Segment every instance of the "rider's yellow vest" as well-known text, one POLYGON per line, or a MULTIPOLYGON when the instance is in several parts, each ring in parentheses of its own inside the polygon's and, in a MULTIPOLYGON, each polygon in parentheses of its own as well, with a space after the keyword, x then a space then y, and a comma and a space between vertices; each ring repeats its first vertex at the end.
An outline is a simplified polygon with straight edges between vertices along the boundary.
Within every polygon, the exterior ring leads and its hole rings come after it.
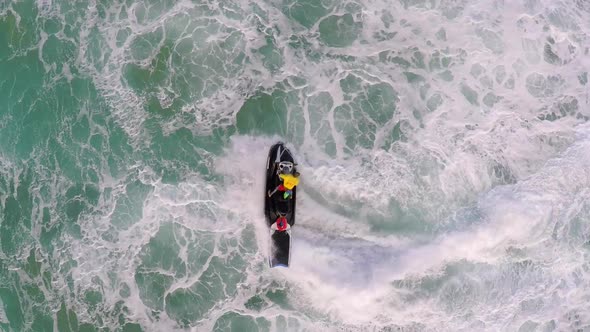
POLYGON ((286 189, 291 190, 299 183, 299 178, 294 176, 290 174, 280 174, 279 176, 283 181, 283 185, 286 189))

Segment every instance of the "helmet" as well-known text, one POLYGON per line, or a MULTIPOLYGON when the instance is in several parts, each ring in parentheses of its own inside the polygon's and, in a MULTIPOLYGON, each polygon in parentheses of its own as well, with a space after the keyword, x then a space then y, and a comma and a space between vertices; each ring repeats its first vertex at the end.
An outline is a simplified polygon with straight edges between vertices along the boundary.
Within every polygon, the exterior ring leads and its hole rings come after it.
POLYGON ((291 174, 293 171, 294 166, 292 162, 284 161, 283 161, 279 163, 278 167, 279 173, 284 174, 291 174))

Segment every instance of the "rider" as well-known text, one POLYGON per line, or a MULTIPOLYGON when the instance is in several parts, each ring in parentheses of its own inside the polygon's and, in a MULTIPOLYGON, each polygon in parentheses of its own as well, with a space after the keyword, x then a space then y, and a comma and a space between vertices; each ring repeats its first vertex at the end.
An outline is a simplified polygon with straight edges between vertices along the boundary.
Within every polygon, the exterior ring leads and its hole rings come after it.
POLYGON ((292 189, 299 184, 299 172, 295 171, 292 163, 288 162, 280 162, 279 165, 278 176, 282 183, 277 186, 273 191, 268 193, 269 198, 277 191, 283 192, 283 198, 286 199, 292 196, 292 189))
MULTIPOLYGON (((292 198, 292 190, 298 185, 299 181, 299 174, 294 168, 293 163, 289 162, 279 162, 277 174, 281 182, 273 191, 268 193, 268 196, 271 197, 275 192, 279 191, 283 192, 283 199, 292 198)), ((281 232, 286 231, 289 225, 285 216, 280 215, 275 222, 276 223, 272 226, 276 226, 277 230, 281 232)))
POLYGON ((279 174, 279 178, 281 179, 283 183, 278 186, 278 190, 284 192, 283 194, 283 198, 286 199, 292 196, 292 190, 297 184, 298 186, 299 180, 298 173, 294 173, 296 174, 279 174))

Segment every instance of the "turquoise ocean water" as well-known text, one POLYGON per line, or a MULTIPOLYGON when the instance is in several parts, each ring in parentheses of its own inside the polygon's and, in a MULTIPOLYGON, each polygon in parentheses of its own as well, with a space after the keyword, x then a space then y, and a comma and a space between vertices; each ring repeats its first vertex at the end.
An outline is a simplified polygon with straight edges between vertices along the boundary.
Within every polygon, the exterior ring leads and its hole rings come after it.
POLYGON ((0 0, 0 331, 590 331, 590 83, 590 2, 583 0, 222 0, 218 1, 182 0, 0 0), (263 170, 269 146, 280 139, 288 143, 300 164, 301 178, 291 269, 268 269, 268 235, 262 211, 263 170))

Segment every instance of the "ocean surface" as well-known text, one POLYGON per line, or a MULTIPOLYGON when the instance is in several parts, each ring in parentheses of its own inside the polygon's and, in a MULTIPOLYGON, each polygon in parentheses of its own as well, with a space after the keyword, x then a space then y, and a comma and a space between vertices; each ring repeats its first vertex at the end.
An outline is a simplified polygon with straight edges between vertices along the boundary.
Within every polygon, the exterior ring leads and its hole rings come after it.
POLYGON ((8 331, 476 331, 590 331, 590 1, 584 0, 105 0, 0 0, 0 331, 8 331), (264 168, 269 146, 280 140, 286 142, 296 156, 301 174, 290 269, 268 269, 269 237, 263 214, 264 168))

